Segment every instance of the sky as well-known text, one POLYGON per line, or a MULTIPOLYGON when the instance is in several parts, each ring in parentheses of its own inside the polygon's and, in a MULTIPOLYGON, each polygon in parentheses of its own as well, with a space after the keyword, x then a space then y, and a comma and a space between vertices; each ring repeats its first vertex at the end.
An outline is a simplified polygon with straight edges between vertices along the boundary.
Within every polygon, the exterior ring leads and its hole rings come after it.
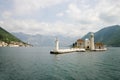
POLYGON ((35 34, 48 35, 54 35, 52 36, 60 35, 69 36, 71 37, 80 36, 80 37, 84 35, 89 32, 95 32, 107 26, 115 25, 119 25, 120 23, 120 0, 0 0, 0 26, 7 30, 11 32, 23 32, 23 33, 35 35, 35 34))

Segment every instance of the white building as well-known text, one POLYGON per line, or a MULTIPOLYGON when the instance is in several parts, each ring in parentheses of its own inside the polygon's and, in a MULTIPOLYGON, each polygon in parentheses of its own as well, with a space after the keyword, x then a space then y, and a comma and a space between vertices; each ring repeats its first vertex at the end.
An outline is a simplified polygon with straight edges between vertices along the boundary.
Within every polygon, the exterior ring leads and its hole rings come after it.
POLYGON ((90 40, 89 39, 85 39, 85 49, 90 49, 90 40))
POLYGON ((77 42, 77 47, 81 48, 81 47, 86 49, 89 50, 95 50, 94 35, 94 33, 91 33, 90 35, 90 39, 85 39, 85 41, 81 39, 78 39, 77 42))
POLYGON ((56 37, 55 46, 55 51, 58 51, 59 49, 59 42, 57 38, 56 37))
POLYGON ((90 50, 95 50, 94 38, 94 34, 92 32, 90 35, 90 50))

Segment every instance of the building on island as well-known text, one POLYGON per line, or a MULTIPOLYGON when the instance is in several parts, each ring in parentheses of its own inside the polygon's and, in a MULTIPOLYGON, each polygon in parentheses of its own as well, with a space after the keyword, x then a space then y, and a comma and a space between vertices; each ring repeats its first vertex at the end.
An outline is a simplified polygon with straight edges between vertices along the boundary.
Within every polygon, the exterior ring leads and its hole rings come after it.
POLYGON ((95 49, 103 49, 105 47, 103 43, 99 42, 98 42, 96 43, 95 44, 95 49))
POLYGON ((85 46, 84 48, 87 50, 91 49, 90 48, 90 40, 89 39, 85 39, 85 44, 84 42, 85 46))
POLYGON ((84 40, 80 39, 78 39, 77 42, 77 47, 80 48, 84 48, 84 40))
POLYGON ((59 42, 57 38, 56 37, 55 44, 55 49, 53 50, 58 51, 59 49, 59 42))
POLYGON ((84 39, 86 40, 80 39, 79 39, 74 43, 73 44, 73 48, 67 49, 60 49, 59 46, 59 41, 56 37, 55 44, 55 48, 49 52, 52 54, 59 54, 64 53, 77 52, 85 52, 86 50, 95 51, 99 51, 108 50, 105 48, 104 47, 103 43, 95 43, 94 40, 94 35, 92 32, 90 35, 90 39, 84 39))
POLYGON ((79 39, 75 42, 74 47, 79 48, 85 48, 87 50, 106 50, 106 48, 105 48, 103 43, 99 42, 96 42, 95 44, 94 39, 94 33, 92 33, 91 32, 90 37, 89 39, 82 40, 84 39, 79 39))

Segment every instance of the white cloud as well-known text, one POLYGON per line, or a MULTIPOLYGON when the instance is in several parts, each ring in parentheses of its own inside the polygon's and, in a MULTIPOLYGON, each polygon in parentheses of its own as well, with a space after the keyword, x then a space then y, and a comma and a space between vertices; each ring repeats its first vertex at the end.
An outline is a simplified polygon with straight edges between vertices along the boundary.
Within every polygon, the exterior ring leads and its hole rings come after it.
MULTIPOLYGON (((66 10, 68 17, 76 21, 77 22, 81 23, 79 24, 85 24, 83 25, 87 24, 91 24, 91 22, 96 21, 98 21, 98 16, 96 12, 94 12, 94 9, 89 9, 89 8, 84 10, 81 8, 77 6, 77 2, 76 4, 70 4, 68 5, 68 9, 66 10)), ((82 7, 87 7, 85 5, 82 7)))
POLYGON ((75 21, 73 22, 80 23, 81 25, 85 25, 86 27, 90 26, 96 28, 96 29, 100 29, 106 26, 112 25, 114 24, 118 24, 120 23, 120 19, 119 16, 120 18, 119 12, 120 14, 120 8, 119 10, 120 6, 120 0, 115 1, 113 0, 99 0, 101 1, 95 0, 92 1, 88 0, 80 0, 82 1, 76 0, 77 1, 73 3, 75 4, 71 3, 68 5, 67 14, 68 18, 70 18, 70 19, 75 21))
POLYGON ((119 10, 120 6, 120 3, 119 5, 120 1, 120 0, 114 1, 112 0, 108 1, 102 0, 102 1, 99 5, 98 10, 99 8, 99 18, 103 23, 104 21, 104 25, 105 23, 110 25, 111 24, 116 24, 120 23, 120 21, 119 16, 120 18, 119 12, 120 14, 120 8, 119 10))
POLYGON ((49 13, 44 12, 44 9, 61 3, 62 4, 64 4, 65 1, 70 1, 68 0, 28 0, 14 0, 14 4, 13 8, 7 11, 6 9, 1 13, 0 17, 2 17, 0 20, 0 25, 9 31, 14 32, 22 32, 32 34, 54 35, 61 34, 61 35, 76 36, 82 36, 87 33, 92 31, 94 32, 106 26, 112 25, 115 24, 120 24, 120 14, 119 16, 120 10, 120 0, 115 0, 117 1, 111 0, 103 0, 97 1, 99 0, 93 0, 93 2, 89 0, 77 0, 68 2, 65 7, 68 9, 64 10, 66 9, 60 9, 62 5, 58 6, 58 8, 56 8, 52 7, 50 11, 56 10, 54 14, 57 14, 54 16, 51 11, 48 16, 47 15, 49 13), (33 17, 32 18, 28 18, 28 17, 32 17, 29 14, 41 17, 42 16, 43 20, 45 18, 46 21, 44 21, 38 18, 37 19, 33 17), (52 17, 52 22, 51 24, 51 19, 46 20, 48 17, 49 16, 52 17), (38 15, 40 13, 45 14, 46 16, 38 15), (55 17, 62 17, 62 18, 61 21, 60 19, 55 17), (60 12, 55 9, 59 9, 61 10, 60 12), (25 17, 23 18, 17 18, 19 17, 25 17), (35 14, 37 12, 39 13, 36 15, 35 14), (28 16, 27 17, 24 15, 28 15, 28 16), (63 10, 65 11, 62 11, 63 10))
POLYGON ((2 14, 2 18, 7 19, 11 17, 12 15, 12 13, 8 11, 4 11, 2 14))
POLYGON ((21 32, 30 34, 34 35, 35 34, 50 35, 55 35, 53 36, 58 35, 64 35, 73 37, 74 36, 82 36, 90 30, 92 31, 96 31, 94 30, 95 28, 89 26, 87 27, 83 25, 77 24, 68 23, 60 22, 61 21, 53 23, 39 22, 35 20, 16 20, 12 19, 10 20, 0 21, 1 26, 11 32, 21 32))
POLYGON ((32 13, 33 14, 37 11, 44 8, 55 5, 59 4, 66 1, 67 0, 14 0, 14 9, 17 14, 31 14, 32 13))
POLYGON ((57 13, 56 16, 60 17, 64 16, 64 13, 60 12, 61 13, 57 13))
POLYGON ((68 5, 68 10, 66 10, 67 13, 71 18, 79 20, 80 18, 81 11, 80 10, 77 6, 77 5, 71 3, 71 4, 68 5))

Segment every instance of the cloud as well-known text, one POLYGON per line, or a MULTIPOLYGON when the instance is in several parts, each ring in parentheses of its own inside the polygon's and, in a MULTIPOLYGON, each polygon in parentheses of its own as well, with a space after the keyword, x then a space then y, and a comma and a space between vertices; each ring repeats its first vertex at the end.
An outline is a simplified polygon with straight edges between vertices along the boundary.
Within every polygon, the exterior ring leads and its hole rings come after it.
POLYGON ((77 22, 81 23, 79 24, 85 24, 83 25, 90 24, 94 21, 98 21, 98 19, 97 15, 98 17, 97 13, 94 12, 94 9, 88 9, 90 8, 83 10, 84 6, 86 8, 85 4, 83 7, 82 5, 82 8, 78 7, 76 2, 76 4, 71 4, 71 2, 68 6, 68 9, 66 10, 68 17, 76 21, 77 22))
POLYGON ((102 13, 104 14, 100 14, 99 17, 99 18, 105 22, 110 23, 112 23, 120 21, 120 17, 119 19, 120 16, 118 15, 119 16, 115 15, 108 14, 102 13))
POLYGON ((79 20, 80 18, 81 11, 79 11, 81 10, 77 7, 78 6, 72 3, 71 2, 68 6, 68 10, 67 8, 66 12, 68 15, 70 17, 74 19, 75 19, 79 20))
POLYGON ((6 7, 4 8, 0 8, 2 10, 0 17, 0 25, 6 29, 7 30, 13 32, 22 32, 32 34, 53 35, 59 35, 57 34, 68 36, 82 36, 87 33, 93 31, 93 32, 97 31, 106 26, 112 25, 115 24, 120 24, 120 18, 119 20, 120 14, 119 16, 120 10, 120 0, 97 0, 55 0, 13 0, 13 3, 8 5, 13 5, 12 8, 5 9, 8 7, 6 5, 2 5, 6 7), (64 8, 63 6, 64 4, 64 8))
POLYGON ((78 24, 66 23, 58 21, 58 22, 56 21, 55 23, 51 23, 41 22, 34 20, 16 20, 12 19, 8 21, 8 20, 3 21, 5 22, 1 21, 0 22, 1 26, 11 32, 21 32, 34 35, 34 34, 49 35, 54 35, 54 36, 58 35, 71 36, 71 37, 76 36, 81 36, 85 35, 82 33, 87 33, 89 29, 90 30, 94 31, 95 30, 91 29, 91 27, 86 27, 78 24))
POLYGON ((66 1, 67 0, 14 0, 14 12, 16 12, 18 14, 31 14, 32 13, 33 14, 37 11, 42 9, 45 8, 55 5, 59 4, 66 1))
POLYGON ((82 1, 76 0, 76 2, 72 3, 71 2, 68 6, 68 9, 66 10, 68 18, 70 18, 70 19, 75 21, 73 22, 80 23, 82 25, 86 25, 86 27, 88 26, 95 27, 97 30, 98 28, 96 27, 101 26, 104 26, 102 27, 99 27, 99 29, 100 29, 104 27, 106 26, 112 25, 115 24, 119 24, 120 22, 120 18, 119 20, 120 14, 119 16, 120 11, 119 6, 120 8, 120 0, 115 1, 111 0, 99 0, 101 1, 95 0, 92 1, 88 0, 80 0, 82 1))
POLYGON ((99 8, 101 11, 99 13, 99 19, 103 22, 107 24, 112 24, 110 23, 116 24, 120 23, 120 18, 119 20, 120 14, 119 16, 120 10, 119 8, 120 6, 119 2, 120 4, 120 0, 114 1, 110 0, 109 2, 105 1, 101 1, 103 2, 100 4, 99 3, 99 8))
POLYGON ((7 19, 11 17, 12 15, 12 13, 8 11, 4 11, 2 14, 2 18, 7 19))
POLYGON ((64 13, 61 12, 56 14, 57 17, 60 17, 64 16, 64 13))

